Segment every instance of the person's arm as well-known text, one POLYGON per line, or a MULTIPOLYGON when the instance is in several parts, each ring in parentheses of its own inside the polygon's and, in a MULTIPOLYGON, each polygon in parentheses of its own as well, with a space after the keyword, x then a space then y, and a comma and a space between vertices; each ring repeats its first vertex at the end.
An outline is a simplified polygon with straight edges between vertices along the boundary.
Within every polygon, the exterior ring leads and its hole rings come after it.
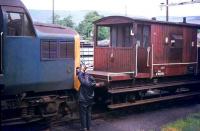
POLYGON ((78 78, 81 84, 85 86, 88 86, 88 82, 86 80, 84 74, 85 76, 84 72, 80 71, 79 73, 78 71, 78 78))
POLYGON ((78 75, 78 77, 82 85, 89 87, 93 87, 96 86, 96 82, 94 78, 90 75, 89 74, 85 74, 82 72, 81 71, 78 75))
POLYGON ((98 88, 105 86, 105 83, 103 82, 98 82, 98 84, 97 82, 95 86, 98 88))

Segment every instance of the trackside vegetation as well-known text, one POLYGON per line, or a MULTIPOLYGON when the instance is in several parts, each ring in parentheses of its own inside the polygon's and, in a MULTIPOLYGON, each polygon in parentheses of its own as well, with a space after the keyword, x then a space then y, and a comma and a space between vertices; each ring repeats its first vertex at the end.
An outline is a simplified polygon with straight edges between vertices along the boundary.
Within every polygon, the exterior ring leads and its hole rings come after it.
POLYGON ((162 128, 162 131, 200 131, 200 112, 194 114, 192 114, 189 116, 183 119, 178 120, 173 123, 170 123, 166 125, 162 128))

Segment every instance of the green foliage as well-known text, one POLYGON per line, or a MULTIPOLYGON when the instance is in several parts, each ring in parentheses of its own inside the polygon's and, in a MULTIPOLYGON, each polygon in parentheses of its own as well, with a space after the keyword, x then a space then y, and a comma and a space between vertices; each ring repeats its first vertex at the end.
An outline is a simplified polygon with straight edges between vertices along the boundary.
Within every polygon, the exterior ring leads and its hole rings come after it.
POLYGON ((54 22, 57 24, 60 19, 60 16, 56 14, 54 16, 54 22))
MULTIPOLYGON (((78 32, 84 37, 87 39, 91 39, 91 33, 92 33, 94 29, 93 24, 93 22, 103 17, 104 16, 99 15, 98 12, 94 11, 90 11, 92 12, 87 13, 85 16, 83 21, 81 21, 77 28, 78 32)), ((105 39, 108 35, 108 33, 103 27, 100 31, 100 39, 105 39)))
POLYGON ((99 27, 98 34, 98 40, 101 40, 108 39, 109 35, 109 31, 110 31, 108 27, 99 27))
POLYGON ((62 19, 61 20, 59 15, 55 15, 54 18, 55 24, 56 24, 68 27, 74 28, 74 24, 75 25, 72 19, 72 16, 70 15, 62 19))
MULTIPOLYGON (((54 17, 55 24, 61 25, 63 26, 75 28, 85 39, 91 39, 91 32, 92 34, 94 29, 93 22, 95 21, 103 17, 104 16, 99 15, 98 12, 94 11, 90 11, 92 12, 89 12, 85 15, 84 20, 80 22, 80 23, 76 28, 75 25, 75 24, 72 19, 72 16, 70 15, 62 19, 61 19, 59 15, 56 14, 54 17)), ((109 29, 105 27, 99 27, 98 34, 98 40, 103 40, 109 37, 109 29)))
POLYGON ((184 119, 178 120, 176 122, 168 124, 169 125, 163 126, 165 127, 161 130, 163 131, 171 131, 169 130, 178 131, 196 131, 200 130, 200 112, 195 114, 194 114, 184 119))

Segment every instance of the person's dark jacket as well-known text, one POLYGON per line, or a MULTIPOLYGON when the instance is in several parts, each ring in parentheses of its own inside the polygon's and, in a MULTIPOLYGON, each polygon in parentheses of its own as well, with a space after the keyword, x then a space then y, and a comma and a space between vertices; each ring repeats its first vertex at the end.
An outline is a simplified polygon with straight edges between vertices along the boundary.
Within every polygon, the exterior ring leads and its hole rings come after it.
POLYGON ((94 97, 94 90, 96 83, 94 78, 90 75, 86 73, 84 73, 80 71, 78 73, 77 72, 78 78, 81 84, 80 86, 79 95, 79 101, 82 102, 92 102, 94 97))

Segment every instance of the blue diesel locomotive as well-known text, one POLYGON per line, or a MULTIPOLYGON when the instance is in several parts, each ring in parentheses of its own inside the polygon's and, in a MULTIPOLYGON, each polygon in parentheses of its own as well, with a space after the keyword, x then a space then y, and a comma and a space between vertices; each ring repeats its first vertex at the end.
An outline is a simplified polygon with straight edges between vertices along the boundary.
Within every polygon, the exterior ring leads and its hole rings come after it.
POLYGON ((0 52, 1 56, 0 61, 1 68, 0 73, 1 99, 1 116, 2 125, 26 123, 39 120, 48 117, 57 115, 60 113, 65 115, 70 114, 73 109, 75 92, 74 87, 78 87, 78 81, 75 74, 75 67, 80 65, 80 42, 78 33, 72 29, 51 24, 33 23, 31 18, 26 8, 20 0, 0 0, 0 31, 1 35, 0 52))

